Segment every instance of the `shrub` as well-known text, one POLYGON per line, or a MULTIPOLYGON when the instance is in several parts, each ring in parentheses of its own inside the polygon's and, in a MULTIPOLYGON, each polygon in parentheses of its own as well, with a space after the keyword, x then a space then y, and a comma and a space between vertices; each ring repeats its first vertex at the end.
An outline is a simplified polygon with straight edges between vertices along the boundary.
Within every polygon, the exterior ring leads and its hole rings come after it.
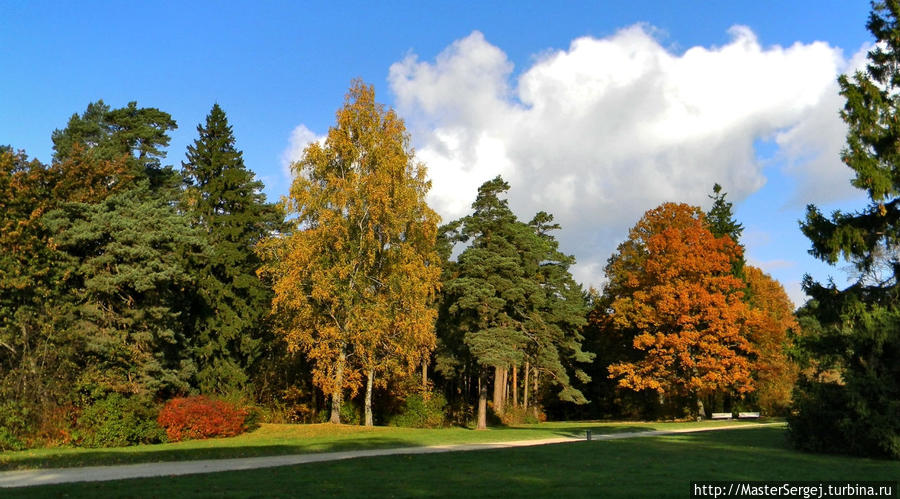
POLYGON ((20 450, 25 448, 25 444, 22 439, 28 428, 28 411, 20 404, 14 401, 8 401, 0 404, 0 451, 11 450, 20 450))
MULTIPOLYGON (((352 401, 344 400, 341 406, 340 415, 342 424, 355 425, 360 425, 360 411, 358 406, 352 401)), ((319 423, 325 423, 330 421, 331 412, 330 408, 319 410, 316 420, 319 423)))
POLYGON ((203 396, 192 396, 184 398, 176 398, 169 400, 160 412, 157 421, 164 428, 169 440, 174 442, 189 439, 204 439, 214 437, 226 437, 238 435, 247 429, 245 424, 249 412, 233 404, 220 400, 216 400, 203 396))
POLYGON ((155 420, 156 407, 149 401, 136 396, 126 397, 117 393, 111 393, 104 398, 95 401, 85 409, 77 420, 76 436, 79 444, 86 447, 115 447, 165 441, 165 435, 155 420))
POLYGON ((416 393, 407 397, 403 405, 401 413, 391 418, 390 423, 393 426, 421 428, 436 428, 444 425, 447 402, 444 396, 439 393, 428 393, 420 394, 416 393))

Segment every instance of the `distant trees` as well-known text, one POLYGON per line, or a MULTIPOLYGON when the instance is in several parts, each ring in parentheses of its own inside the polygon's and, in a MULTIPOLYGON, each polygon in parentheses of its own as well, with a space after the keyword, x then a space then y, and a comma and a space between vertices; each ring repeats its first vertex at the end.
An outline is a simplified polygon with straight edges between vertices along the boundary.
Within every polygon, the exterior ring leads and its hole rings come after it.
POLYGON ((867 68, 849 77, 843 74, 839 79, 841 94, 846 100, 841 116, 848 126, 847 147, 842 151, 841 160, 856 173, 852 185, 866 191, 870 202, 867 208, 855 213, 836 212, 829 218, 810 205, 801 229, 811 242, 813 255, 834 265, 841 256, 855 265, 860 277, 859 282, 841 291, 832 283, 824 286, 807 277, 803 288, 812 298, 803 311, 803 319, 810 326, 802 344, 810 356, 813 372, 802 378, 796 394, 798 413, 788 421, 792 439, 798 447, 811 450, 900 458, 900 340, 900 300, 898 282, 900 263, 896 258, 900 232, 900 157, 896 145, 900 140, 900 4, 892 1, 874 3, 867 26, 877 42, 869 53, 867 68))
POLYGON ((315 383, 332 401, 330 422, 339 423, 344 391, 356 392, 364 375, 366 382, 366 425, 373 424, 371 404, 375 375, 382 377, 417 367, 435 346, 433 323, 437 312, 431 306, 439 285, 440 268, 435 246, 438 217, 424 202, 429 186, 423 165, 414 162, 405 126, 394 112, 375 102, 373 88, 355 80, 323 146, 313 142, 293 169, 297 172, 286 208, 295 225, 290 233, 269 238, 259 250, 265 261, 264 273, 273 279, 275 295, 272 309, 278 318, 278 330, 292 350, 304 352, 312 362, 315 383))

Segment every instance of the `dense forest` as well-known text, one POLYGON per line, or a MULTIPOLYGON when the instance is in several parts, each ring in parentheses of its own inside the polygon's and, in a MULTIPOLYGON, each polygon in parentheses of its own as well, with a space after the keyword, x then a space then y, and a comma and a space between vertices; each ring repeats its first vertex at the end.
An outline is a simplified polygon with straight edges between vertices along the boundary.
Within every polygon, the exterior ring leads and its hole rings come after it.
POLYGON ((214 104, 177 168, 166 163, 169 135, 177 123, 168 113, 132 102, 119 109, 97 100, 52 133, 53 157, 47 165, 10 146, 0 148, 0 450, 59 445, 98 447, 181 439, 172 422, 216 410, 227 414, 209 434, 232 434, 259 422, 379 424, 417 426, 518 424, 553 419, 691 419, 717 412, 753 411, 789 418, 792 440, 802 449, 900 457, 900 314, 897 279, 900 113, 900 33, 897 4, 874 9, 868 27, 880 42, 870 53, 868 70, 839 80, 849 134, 843 158, 872 202, 863 212, 823 215, 812 205, 801 227, 817 257, 834 264, 842 257, 856 265, 859 281, 845 290, 807 280, 803 288, 813 298, 796 312, 780 283, 745 261, 741 226, 721 185, 712 185, 708 210, 673 200, 650 209, 633 225, 607 263, 603 289, 584 289, 570 274, 575 261, 558 242, 552 213, 514 213, 506 199, 512 186, 499 176, 480 185, 468 216, 443 223, 425 201, 431 186, 426 166, 416 161, 403 120, 376 100, 373 87, 354 80, 324 142, 312 142, 294 165, 290 194, 276 204, 265 200, 262 184, 246 166, 224 109, 214 104))

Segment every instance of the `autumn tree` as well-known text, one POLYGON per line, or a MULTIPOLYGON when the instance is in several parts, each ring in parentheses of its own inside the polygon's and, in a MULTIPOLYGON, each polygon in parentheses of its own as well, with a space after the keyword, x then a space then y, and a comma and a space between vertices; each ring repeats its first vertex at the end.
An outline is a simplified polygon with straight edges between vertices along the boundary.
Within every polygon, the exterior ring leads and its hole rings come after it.
POLYGON ((202 392, 225 394, 243 390, 247 385, 249 368, 262 351, 260 343, 265 331, 267 310, 271 302, 271 289, 255 275, 261 263, 253 249, 257 243, 279 228, 282 217, 276 207, 266 202, 262 183, 245 167, 241 151, 236 148, 234 136, 224 111, 216 103, 206 118, 205 125, 197 125, 198 138, 188 147, 186 159, 182 164, 184 210, 192 225, 204 233, 210 249, 203 260, 192 263, 191 275, 197 284, 197 291, 184 319, 192 322, 190 339, 192 356, 197 366, 197 384, 202 392))
POLYGON ((259 250, 265 261, 263 272, 274 279, 273 311, 279 323, 278 329, 292 350, 305 352, 312 364, 315 384, 332 400, 331 422, 339 423, 344 390, 356 391, 364 375, 366 383, 366 424, 372 425, 371 398, 376 376, 416 367, 435 346, 433 327, 436 313, 431 304, 439 285, 440 268, 435 246, 438 217, 424 202, 429 186, 424 165, 416 163, 402 119, 376 102, 373 88, 357 80, 353 83, 323 145, 312 143, 293 167, 296 174, 285 207, 295 226, 291 233, 268 239, 259 250))
POLYGON ((729 388, 741 393, 752 390, 751 369, 748 357, 753 348, 741 331, 748 311, 739 293, 744 284, 731 273, 731 262, 740 254, 740 248, 729 238, 716 238, 707 228, 704 213, 697 208, 682 204, 666 203, 646 213, 630 231, 627 240, 620 245, 606 268, 608 283, 605 292, 610 298, 613 325, 632 334, 633 347, 644 354, 639 360, 618 362, 609 366, 610 376, 617 379, 620 387, 636 391, 654 390, 662 397, 687 398, 697 402, 699 414, 704 414, 702 399, 714 391, 729 388))
POLYGON ((797 393, 797 413, 789 421, 790 436, 797 446, 810 450, 900 458, 900 325, 900 261, 896 258, 900 235, 900 118, 900 1, 874 2, 867 26, 877 42, 868 54, 866 70, 839 77, 840 93, 846 100, 841 116, 848 126, 847 144, 840 157, 854 173, 852 185, 865 191, 869 199, 868 207, 853 213, 835 212, 828 218, 811 204, 801 228, 812 244, 811 254, 833 265, 843 258, 855 266, 859 280, 845 289, 838 289, 833 283, 822 285, 806 277, 803 290, 812 298, 805 311, 816 325, 804 342, 805 349, 816 362, 819 370, 837 373, 827 379, 817 376, 801 379, 797 393))
POLYGON ((791 333, 795 334, 800 330, 794 315, 793 304, 781 284, 760 269, 748 264, 744 269, 744 277, 749 293, 748 304, 750 308, 750 314, 745 325, 748 339, 753 347, 753 354, 751 358, 751 367, 755 390, 749 397, 752 404, 757 405, 765 414, 784 414, 791 405, 791 395, 799 369, 797 365, 790 357, 792 346, 791 333))

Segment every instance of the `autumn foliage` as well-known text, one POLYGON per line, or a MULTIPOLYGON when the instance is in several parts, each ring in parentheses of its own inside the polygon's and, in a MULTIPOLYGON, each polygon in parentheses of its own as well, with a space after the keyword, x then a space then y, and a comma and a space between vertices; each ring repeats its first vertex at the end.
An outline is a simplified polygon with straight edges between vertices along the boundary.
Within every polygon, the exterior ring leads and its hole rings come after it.
POLYGON ((370 409, 373 384, 394 374, 409 372, 427 359, 436 344, 433 303, 440 284, 439 258, 434 248, 439 216, 424 203, 430 186, 424 165, 415 162, 403 120, 376 102, 373 88, 357 80, 348 93, 344 107, 337 112, 337 125, 331 128, 323 145, 313 142, 304 152, 303 158, 292 166, 296 174, 285 208, 297 224, 290 235, 272 237, 258 248, 265 263, 262 273, 274 281, 273 313, 280 318, 278 331, 292 352, 302 350, 312 365, 313 383, 332 399, 332 422, 340 422, 339 414, 344 390, 354 395, 366 377, 367 424, 371 424, 370 409))
POLYGON ((631 335, 634 348, 644 354, 638 360, 617 362, 609 366, 610 377, 618 380, 619 387, 637 391, 653 390, 662 395, 698 398, 726 388, 743 394, 752 390, 750 354, 754 348, 742 332, 749 308, 742 300, 743 281, 731 274, 732 263, 741 253, 741 248, 728 237, 716 238, 706 226, 703 212, 698 208, 683 204, 666 203, 646 213, 619 248, 607 267, 609 282, 606 292, 611 295, 611 321, 613 326, 631 335))
POLYGON ((793 305, 780 283, 756 267, 746 266, 744 272, 749 296, 747 301, 751 308, 751 314, 747 324, 748 338, 753 346, 755 353, 752 364, 753 375, 756 384, 755 401, 763 412, 769 414, 784 413, 791 404, 791 395, 799 370, 798 366, 790 358, 788 354, 790 343, 788 331, 798 331, 798 325, 793 313, 793 305))
POLYGON ((183 440, 235 436, 245 431, 245 422, 248 412, 230 403, 220 400, 214 400, 204 396, 181 397, 169 400, 160 412, 158 418, 158 422, 165 430, 169 441, 175 442, 183 440))

